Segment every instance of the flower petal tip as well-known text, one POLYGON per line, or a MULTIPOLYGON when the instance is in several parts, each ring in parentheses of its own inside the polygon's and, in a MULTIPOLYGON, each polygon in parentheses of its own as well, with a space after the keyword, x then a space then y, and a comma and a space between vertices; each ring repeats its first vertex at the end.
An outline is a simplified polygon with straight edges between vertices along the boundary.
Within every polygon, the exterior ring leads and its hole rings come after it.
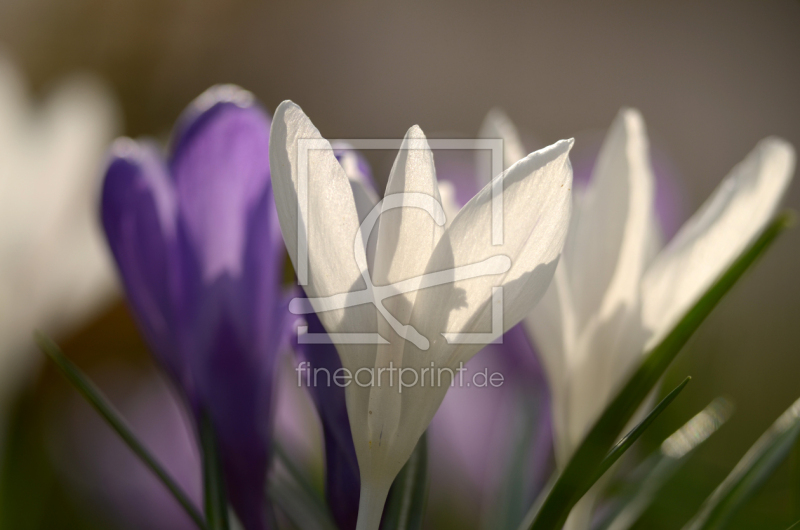
POLYGON ((409 128, 406 134, 406 139, 426 139, 426 137, 420 126, 416 124, 409 128))
POLYGON ((793 145, 783 138, 775 136, 770 136, 760 141, 758 145, 759 148, 765 151, 768 156, 772 156, 781 161, 792 170, 796 159, 796 151, 793 145))
POLYGON ((113 142, 109 150, 109 157, 111 160, 118 159, 123 159, 127 160, 139 158, 140 145, 135 140, 129 137, 120 137, 113 142))
POLYGON ((573 147, 575 142, 574 138, 560 140, 551 145, 540 150, 539 153, 552 153, 555 158, 566 154, 570 152, 573 147))
POLYGON ((212 86, 195 99, 190 106, 195 112, 200 113, 204 112, 216 105, 222 103, 228 103, 233 104, 241 108, 248 108, 254 106, 256 103, 255 97, 251 92, 233 84, 220 84, 212 86))
POLYGON ((290 114, 297 111, 304 114, 300 106, 291 100, 288 99, 281 102, 276 109, 275 114, 276 120, 277 117, 287 113, 290 114))
POLYGON ((627 124, 641 124, 644 122, 643 117, 641 113, 637 108, 631 107, 622 107, 619 112, 618 116, 625 120, 627 124))

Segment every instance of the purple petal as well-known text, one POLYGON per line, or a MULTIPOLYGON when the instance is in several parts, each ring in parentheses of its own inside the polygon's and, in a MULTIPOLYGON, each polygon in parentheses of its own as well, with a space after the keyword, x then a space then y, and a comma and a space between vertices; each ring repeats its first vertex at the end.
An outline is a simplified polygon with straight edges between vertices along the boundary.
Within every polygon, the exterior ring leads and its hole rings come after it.
POLYGON ((166 167, 154 150, 128 140, 116 146, 107 174, 103 198, 103 222, 134 309, 147 339, 176 380, 190 404, 196 420, 207 413, 217 436, 229 500, 247 530, 267 529, 266 475, 271 449, 271 409, 275 359, 286 343, 287 306, 281 286, 285 252, 269 180, 269 118, 253 101, 250 93, 229 86, 210 89, 187 110, 176 127, 174 153, 170 167, 166 167))
MULTIPOLYGON (((326 471, 326 482, 325 489, 327 501, 339 530, 353 530, 356 526, 360 489, 360 475, 347 413, 345 399, 345 389, 335 384, 328 376, 334 374, 342 365, 334 344, 302 344, 296 349, 310 366, 301 379, 311 394, 321 420, 325 445, 326 471)), ((315 313, 306 316, 309 333, 324 333, 325 330, 315 313)))
POLYGON ((241 318, 250 327, 247 331, 255 351, 262 352, 270 352, 270 363, 274 362, 280 345, 289 337, 287 325, 290 316, 287 302, 281 286, 286 255, 285 248, 274 201, 272 186, 267 185, 264 189, 258 202, 252 210, 247 221, 247 232, 243 260, 243 272, 241 281, 244 306, 248 312, 241 318))
POLYGON ((241 272, 243 251, 245 245, 247 213, 261 197, 263 190, 269 183, 269 117, 255 102, 251 94, 239 88, 228 85, 214 87, 196 99, 186 112, 177 128, 172 160, 170 166, 175 182, 180 214, 184 221, 191 241, 201 261, 204 280, 209 281, 226 272, 234 276, 241 272))
POLYGON ((196 368, 198 387, 203 389, 205 411, 209 414, 216 436, 224 474, 228 498, 244 527, 249 530, 266 529, 265 504, 266 473, 269 460, 271 432, 270 425, 270 410, 272 363, 267 358, 263 364, 246 360, 254 361, 247 345, 243 342, 236 323, 223 316, 216 327, 215 340, 204 354, 204 362, 196 368))
POLYGON ((170 372, 180 381, 184 379, 184 368, 178 356, 172 331, 175 325, 172 280, 174 273, 176 218, 176 204, 166 168, 157 151, 150 145, 137 143, 129 139, 121 139, 114 144, 105 179, 101 202, 101 216, 107 239, 118 266, 134 312, 146 337, 170 372))
POLYGON ((531 467, 528 474, 531 481, 530 486, 534 496, 539 492, 554 469, 552 427, 550 395, 545 374, 537 352, 523 324, 519 323, 507 331, 503 338, 503 345, 494 345, 502 350, 501 360, 505 366, 504 373, 508 374, 508 384, 530 404, 529 408, 536 411, 536 431, 529 458, 531 467))
POLYGON ((196 341, 193 373, 203 410, 210 415, 218 439, 230 501, 245 528, 251 530, 265 528, 268 521, 264 518, 266 474, 271 452, 271 416, 276 359, 287 335, 285 325, 289 312, 281 288, 284 250, 273 199, 271 186, 267 186, 247 221, 242 275, 236 277, 225 275, 206 285, 192 336, 196 341))

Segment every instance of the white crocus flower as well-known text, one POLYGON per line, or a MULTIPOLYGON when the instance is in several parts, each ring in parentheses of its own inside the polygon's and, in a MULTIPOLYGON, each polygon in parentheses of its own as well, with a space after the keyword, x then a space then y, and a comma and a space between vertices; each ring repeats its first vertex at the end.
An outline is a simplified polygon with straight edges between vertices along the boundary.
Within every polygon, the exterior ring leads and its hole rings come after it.
POLYGON ((40 356, 33 352, 32 330, 39 328, 51 333, 67 332, 113 296, 116 286, 113 270, 99 228, 97 204, 101 165, 109 143, 118 132, 118 112, 113 99, 97 82, 87 78, 75 78, 58 86, 42 104, 34 104, 29 100, 21 77, 13 65, 0 54, 0 237, 0 403, 0 408, 24 380, 24 374, 40 356))
MULTIPOLYGON (((292 261, 298 269, 298 235, 307 242, 308 282, 304 289, 310 297, 316 298, 321 320, 329 334, 379 332, 383 344, 336 344, 344 367, 359 381, 346 386, 347 407, 362 479, 358 530, 377 530, 388 489, 438 409, 450 382, 447 371, 442 381, 431 384, 431 367, 455 369, 482 348, 482 344, 454 344, 453 335, 476 332, 487 333, 492 327, 493 305, 502 311, 502 332, 522 319, 544 293, 554 273, 566 234, 571 208, 571 168, 568 156, 573 141, 562 141, 520 160, 474 197, 445 229, 432 155, 422 131, 416 126, 409 130, 391 172, 384 200, 373 213, 381 213, 374 256, 368 259, 359 224, 373 208, 366 193, 353 192, 359 183, 349 180, 327 143, 298 106, 286 101, 276 110, 271 133, 270 159, 276 203, 284 238, 292 261), (504 231, 502 245, 492 245, 492 184, 502 188, 504 231), (389 366, 414 371, 420 381, 406 388, 390 382, 389 366), (323 142, 307 153, 307 165, 301 161, 298 143, 302 138, 323 142), (359 299, 374 279, 373 297, 360 305, 335 305, 335 301, 359 299), (382 301, 381 286, 395 285, 397 294, 382 301), (492 288, 505 286, 501 308, 492 288), (435 286, 417 290, 422 276, 435 286), (307 166, 307 183, 300 177, 307 166), (298 209, 298 196, 306 207, 298 209)), ((414 380, 414 374, 405 374, 407 384, 414 380)))
MULTIPOLYGON (((552 393, 555 445, 558 464, 562 468, 630 373, 638 366, 643 353, 658 343, 702 295, 724 273, 770 222, 793 174, 795 154, 792 146, 777 138, 765 139, 736 167, 665 248, 659 249, 653 201, 653 178, 644 123, 637 110, 622 110, 612 125, 585 193, 575 195, 575 208, 567 241, 553 281, 544 298, 525 321, 541 353, 552 393)), ((572 512, 567 528, 588 528, 594 496, 590 493, 572 512)))

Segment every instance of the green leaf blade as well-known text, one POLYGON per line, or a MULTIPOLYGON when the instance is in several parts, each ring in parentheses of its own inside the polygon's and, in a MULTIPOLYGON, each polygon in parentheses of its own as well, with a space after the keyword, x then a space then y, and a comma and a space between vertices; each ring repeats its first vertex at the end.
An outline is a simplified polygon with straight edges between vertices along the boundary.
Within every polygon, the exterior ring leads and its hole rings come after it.
POLYGON ((637 425, 614 446, 603 460, 590 481, 588 481, 584 491, 578 494, 579 498, 583 496, 605 473, 633 444, 655 420, 675 399, 691 380, 691 377, 686 377, 684 381, 675 388, 637 425))
POLYGON ((642 514, 650 507, 668 481, 680 470, 697 448, 724 425, 733 413, 733 404, 727 398, 717 398, 680 428, 672 434, 661 444, 661 448, 640 464, 634 473, 642 479, 628 485, 621 497, 621 501, 617 509, 612 509, 606 520, 600 523, 598 530, 627 530, 637 523, 642 514))
POLYGON ((790 452, 800 435, 800 398, 787 411, 783 413, 746 453, 731 472, 705 502, 696 516, 685 526, 683 530, 707 530, 723 528, 739 508, 756 493, 790 452))

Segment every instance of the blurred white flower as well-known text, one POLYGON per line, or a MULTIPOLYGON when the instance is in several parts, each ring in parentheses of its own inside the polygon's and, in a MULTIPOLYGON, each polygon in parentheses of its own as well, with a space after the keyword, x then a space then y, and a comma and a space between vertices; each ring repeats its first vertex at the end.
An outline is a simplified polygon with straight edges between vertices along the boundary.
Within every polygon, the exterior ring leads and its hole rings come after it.
MULTIPOLYGON (((562 468, 631 371, 637 367, 643 353, 659 342, 707 289, 758 236, 771 220, 793 174, 794 149, 784 141, 773 137, 761 141, 742 163, 738 164, 701 208, 663 249, 659 248, 653 196, 654 183, 644 123, 638 111, 623 109, 612 125, 585 193, 575 195, 574 213, 564 251, 553 281, 543 299, 526 320, 542 357, 552 393, 555 446, 558 463, 562 468)), ((574 509, 566 528, 588 528, 592 499, 591 493, 574 509)))
POLYGON ((432 155, 420 127, 411 127, 391 171, 385 197, 401 198, 406 207, 391 209, 392 199, 383 203, 373 259, 368 262, 358 212, 372 210, 374 205, 364 203, 365 194, 357 194, 330 148, 308 150, 308 182, 300 183, 299 139, 324 140, 299 107, 286 101, 276 110, 271 133, 270 157, 276 204, 286 245, 297 268, 299 256, 298 235, 308 243, 308 295, 315 298, 364 292, 368 277, 379 286, 409 284, 419 286, 421 276, 436 273, 449 277, 448 283, 402 293, 382 301, 317 312, 328 333, 377 332, 385 339, 381 344, 336 344, 343 366, 361 382, 346 387, 347 408, 361 476, 362 492, 357 529, 377 530, 388 489, 430 423, 450 384, 414 384, 402 389, 389 381, 399 367, 424 378, 431 367, 455 369, 485 345, 450 343, 451 335, 484 331, 492 325, 493 286, 505 286, 502 329, 503 333, 527 314, 550 283, 566 234, 571 206, 571 168, 567 157, 573 141, 560 141, 517 162, 494 181, 503 188, 504 244, 492 245, 492 184, 485 186, 446 227, 432 155), (454 280, 455 268, 472 265, 483 274, 454 280), (435 200, 431 211, 408 207, 412 199, 422 204, 422 197, 435 200), (298 222, 298 203, 302 188, 308 190, 307 206, 298 222), (408 340, 387 320, 391 316, 399 321, 408 340), (503 271, 487 266, 500 260, 507 265, 503 271), (387 315, 375 309, 380 302, 391 312, 387 315))
POLYGON ((116 290, 115 274, 100 232, 97 201, 99 192, 101 166, 109 143, 119 131, 119 115, 115 101, 107 90, 94 79, 84 77, 67 80, 56 87, 41 104, 30 101, 22 76, 0 51, 0 409, 20 386, 39 356, 33 352, 32 330, 38 328, 50 333, 64 333, 88 317, 111 299, 116 290))

